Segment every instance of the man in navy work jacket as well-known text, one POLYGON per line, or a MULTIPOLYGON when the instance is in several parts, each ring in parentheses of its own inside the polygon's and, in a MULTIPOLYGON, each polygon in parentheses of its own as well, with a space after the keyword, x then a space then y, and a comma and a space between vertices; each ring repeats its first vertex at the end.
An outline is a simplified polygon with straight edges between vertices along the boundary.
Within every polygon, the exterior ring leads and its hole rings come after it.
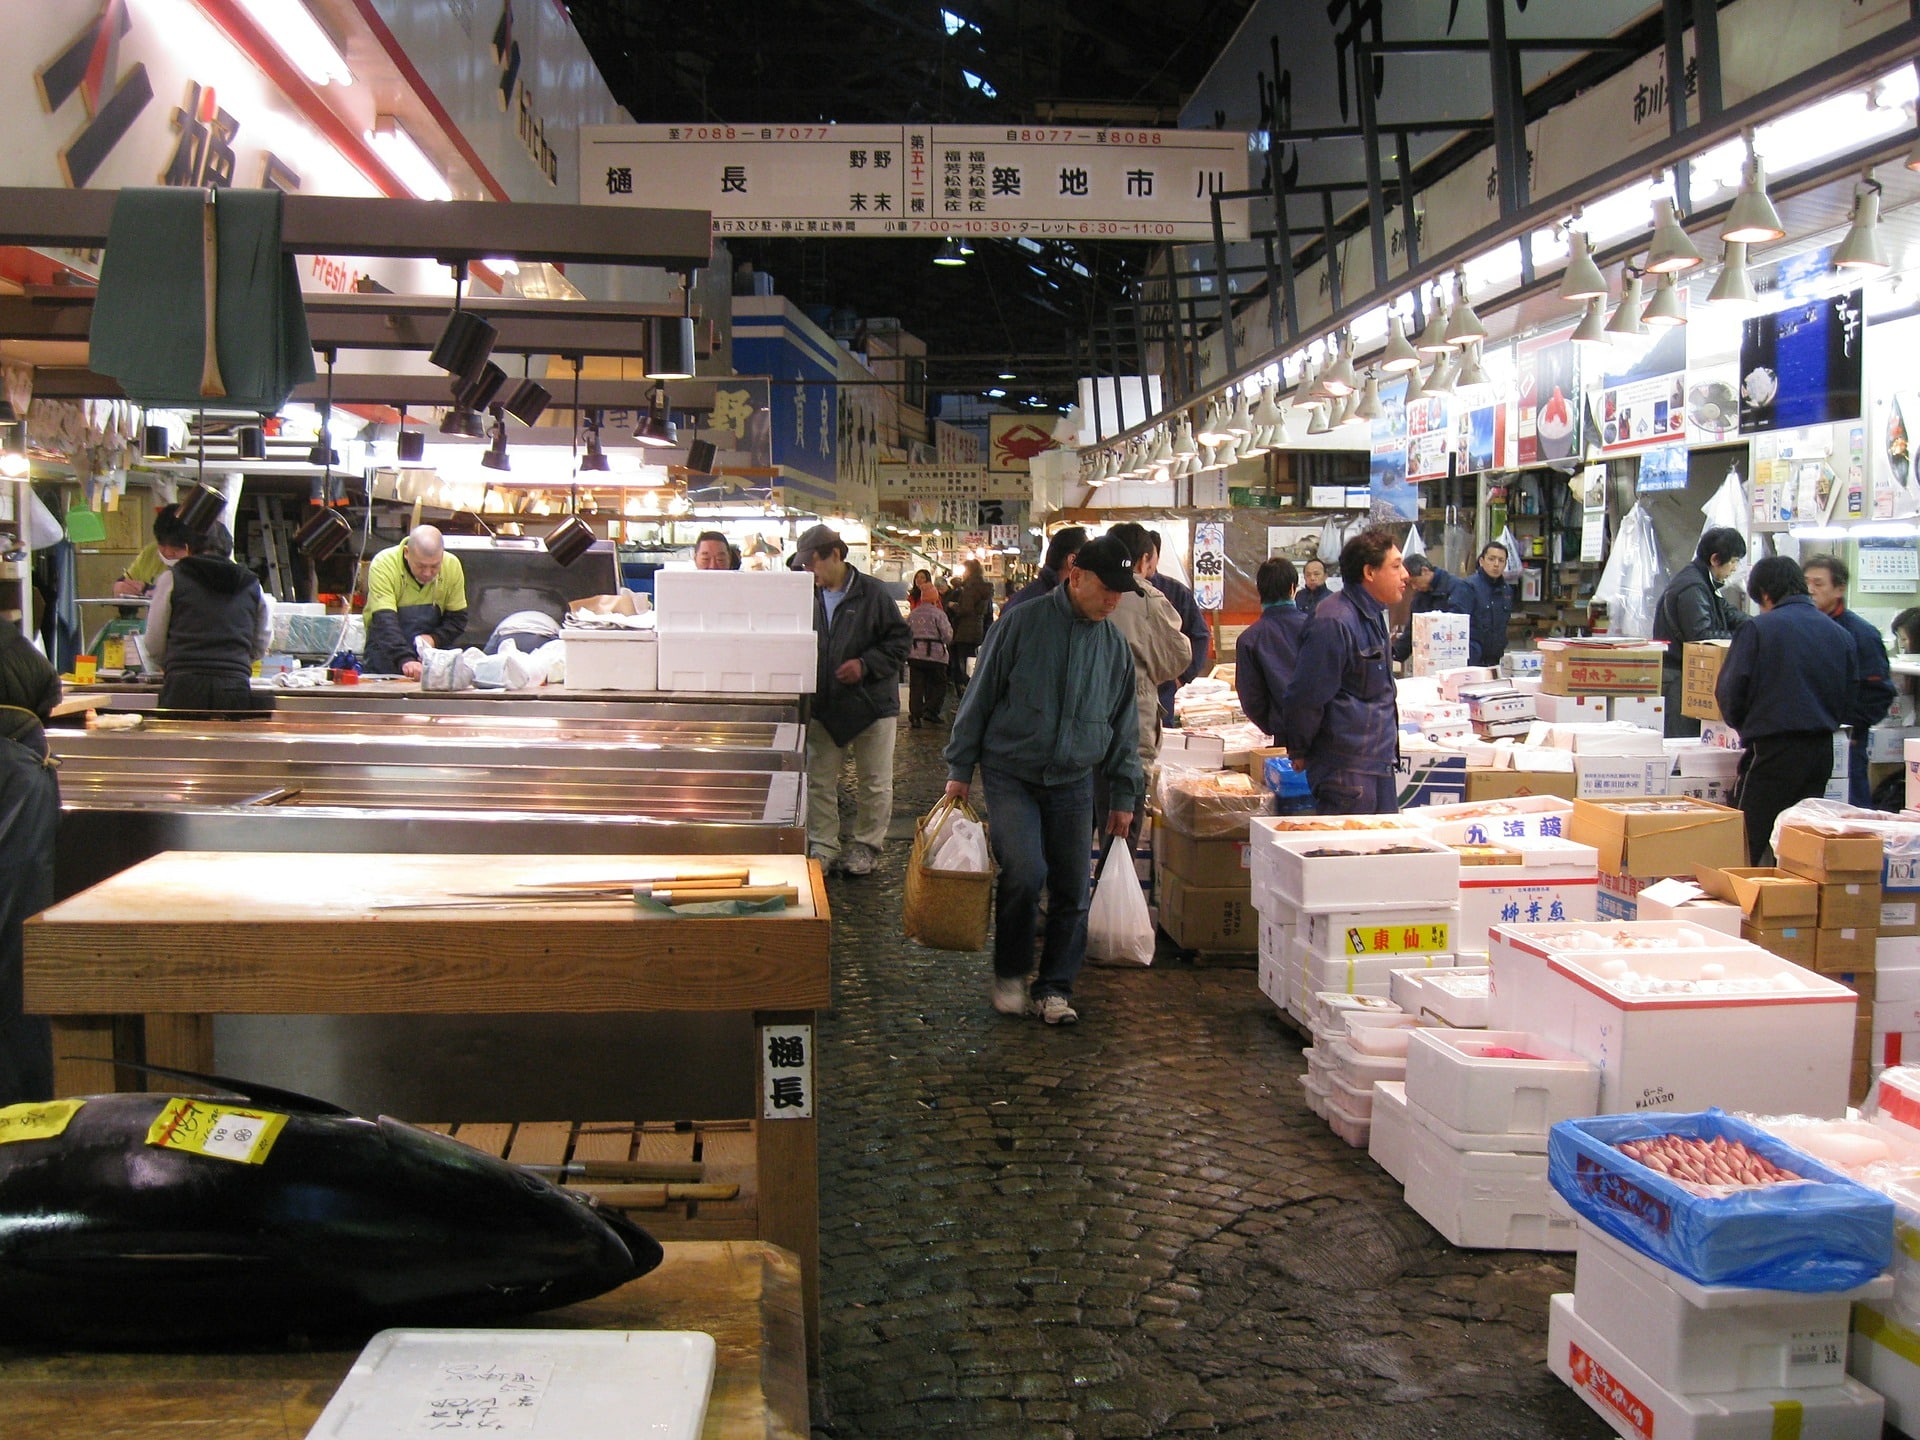
POLYGON ((1839 642, 1831 622, 1813 604, 1800 566, 1788 557, 1771 556, 1754 564, 1746 588, 1762 611, 1734 632, 1715 688, 1721 715, 1740 732, 1743 747, 1734 798, 1744 815, 1750 864, 1771 865, 1771 833, 1778 814, 1798 801, 1821 797, 1832 773, 1834 732, 1840 727, 1859 679, 1853 647, 1839 642))
POLYGON ((1855 651, 1857 679, 1843 718, 1851 728, 1848 803, 1861 808, 1871 808, 1872 789, 1868 777, 1868 730, 1887 717, 1897 697, 1886 651, 1878 628, 1846 607, 1850 571, 1838 557, 1821 553, 1806 560, 1802 569, 1813 604, 1849 634, 1855 651))
POLYGON ((1662 659, 1662 688, 1666 703, 1664 733, 1667 737, 1696 738, 1701 734, 1701 720, 1681 714, 1685 643, 1727 638, 1748 618, 1725 601, 1720 590, 1748 552, 1745 540, 1735 528, 1717 526, 1701 535, 1694 560, 1680 569, 1668 584, 1656 608, 1651 638, 1667 643, 1662 659))
POLYGON ((1321 602, 1309 623, 1282 707, 1284 742, 1295 769, 1304 768, 1321 814, 1395 813, 1398 807, 1394 771, 1398 753, 1397 705, 1386 610, 1404 597, 1407 574, 1393 531, 1373 526, 1347 542, 1339 557, 1344 589, 1321 602))
POLYGON ((1476 666, 1498 666, 1507 648, 1508 622, 1512 608, 1512 588, 1504 578, 1509 553, 1498 541, 1488 542, 1480 553, 1477 570, 1460 584, 1458 592, 1465 613, 1469 616, 1469 664, 1476 666))
POLYGON ((1242 631, 1235 644, 1235 689, 1247 716, 1261 731, 1278 737, 1282 726, 1281 701, 1290 682, 1309 618, 1299 610, 1293 599, 1299 581, 1293 563, 1282 556, 1265 560, 1256 574, 1256 585, 1263 608, 1259 620, 1242 631))
MULTIPOLYGON (((1470 608, 1461 590, 1465 582, 1417 555, 1404 558, 1412 594, 1411 615, 1440 612, 1469 615, 1470 608)), ((1410 658, 1413 638, 1412 620, 1395 641, 1394 659, 1404 662, 1410 658)))
POLYGON ((992 1004, 1003 1014, 1035 1013, 1048 1026, 1076 1023, 1071 994, 1086 948, 1093 771, 1100 769, 1109 795, 1106 834, 1127 834, 1142 790, 1133 653, 1120 631, 1107 620, 1125 593, 1140 593, 1131 554, 1119 540, 1101 536, 1075 554, 1064 581, 1051 594, 1002 615, 983 649, 975 675, 955 717, 945 756, 950 767, 946 794, 965 801, 978 765, 988 808, 990 841, 998 866, 992 1004), (1038 974, 1028 991, 1042 885, 1049 902, 1038 974))
POLYGON ((1049 541, 1042 568, 1036 578, 1006 600, 1001 610, 1001 619, 1015 607, 1050 594, 1064 579, 1071 558, 1087 541, 1088 535, 1084 526, 1070 525, 1056 531, 1049 541))
POLYGON ((1157 689, 1164 724, 1171 724, 1174 719, 1174 698, 1179 687, 1192 681, 1206 665, 1211 653, 1211 635, 1204 612, 1199 605, 1191 588, 1159 571, 1163 539, 1158 531, 1147 531, 1151 552, 1144 565, 1136 567, 1140 578, 1147 580, 1167 598, 1180 618, 1181 628, 1191 647, 1192 659, 1176 680, 1163 683, 1157 689))

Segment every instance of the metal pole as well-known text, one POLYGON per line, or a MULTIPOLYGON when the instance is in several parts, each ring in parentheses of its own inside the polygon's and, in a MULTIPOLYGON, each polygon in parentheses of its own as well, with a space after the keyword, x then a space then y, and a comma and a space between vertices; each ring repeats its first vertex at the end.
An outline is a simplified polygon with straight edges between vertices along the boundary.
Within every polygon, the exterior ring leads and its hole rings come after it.
POLYGON ((1231 374, 1239 370, 1233 329, 1227 255, 1220 200, 1216 193, 1210 204, 1215 253, 1216 281, 1219 293, 1220 319, 1223 341, 1223 352, 1227 374, 1231 374))
POLYGON ((1375 288, 1384 285, 1389 277, 1389 260, 1387 226, 1387 211, 1379 152, 1379 135, 1371 76, 1371 52, 1364 38, 1357 34, 1354 49, 1367 189, 1375 288))
MULTIPOLYGON (((1403 130, 1396 132, 1398 183, 1400 187, 1406 267, 1409 273, 1419 268, 1419 252, 1418 217, 1415 206, 1409 132, 1403 130)), ((1414 321, 1417 328, 1424 325, 1423 303, 1416 288, 1414 321)))
MULTIPOLYGON (((1326 269, 1332 313, 1338 315, 1342 308, 1341 268, 1336 247, 1332 193, 1324 189, 1321 194, 1323 214, 1322 227, 1326 259, 1326 269)), ((1384 279, 1378 279, 1376 285, 1384 284, 1384 279)))
MULTIPOLYGON (((1664 60, 1670 135, 1677 136, 1687 127, 1683 37, 1688 0, 1663 0, 1664 60)), ((1689 164, 1682 159, 1673 169, 1675 207, 1682 216, 1691 212, 1689 164)), ((1718 0, 1708 0, 1710 6, 1718 0)))
POLYGON ((1716 0, 1695 0, 1692 6, 1697 84, 1697 104, 1699 118, 1703 121, 1718 114, 1723 107, 1721 53, 1716 0))
POLYGON ((1525 207, 1524 172, 1526 160, 1524 130, 1513 79, 1513 55, 1506 33, 1505 0, 1486 0, 1486 5, 1499 207, 1503 217, 1514 215, 1525 207))

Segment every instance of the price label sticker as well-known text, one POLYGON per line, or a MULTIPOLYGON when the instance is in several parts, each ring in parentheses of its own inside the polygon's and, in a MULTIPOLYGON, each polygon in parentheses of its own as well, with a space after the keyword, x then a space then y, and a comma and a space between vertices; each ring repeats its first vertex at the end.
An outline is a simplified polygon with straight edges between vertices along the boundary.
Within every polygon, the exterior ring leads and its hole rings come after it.
POLYGON ((182 1150, 240 1163, 263 1164, 288 1117, 283 1114, 220 1105, 184 1098, 171 1099, 150 1126, 146 1143, 157 1147, 182 1150))
POLYGON ((63 1133, 71 1119, 85 1104, 83 1100, 62 1100, 49 1102, 17 1104, 0 1108, 0 1144, 13 1143, 54 1138, 63 1133))

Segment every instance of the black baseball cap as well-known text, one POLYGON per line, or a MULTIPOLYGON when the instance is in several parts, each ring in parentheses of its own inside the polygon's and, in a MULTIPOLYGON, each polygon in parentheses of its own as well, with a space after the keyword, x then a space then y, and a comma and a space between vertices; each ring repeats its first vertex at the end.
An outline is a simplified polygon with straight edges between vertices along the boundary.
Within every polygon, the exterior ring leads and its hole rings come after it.
POLYGON ((824 524, 815 524, 797 538, 795 552, 788 562, 788 569, 799 569, 810 564, 816 551, 834 547, 844 548, 844 543, 838 532, 824 524))
POLYGON ((1122 542, 1110 536, 1103 536, 1085 543, 1073 556, 1073 562, 1077 567, 1091 572, 1109 589, 1122 593, 1144 594, 1135 578, 1133 555, 1122 542))

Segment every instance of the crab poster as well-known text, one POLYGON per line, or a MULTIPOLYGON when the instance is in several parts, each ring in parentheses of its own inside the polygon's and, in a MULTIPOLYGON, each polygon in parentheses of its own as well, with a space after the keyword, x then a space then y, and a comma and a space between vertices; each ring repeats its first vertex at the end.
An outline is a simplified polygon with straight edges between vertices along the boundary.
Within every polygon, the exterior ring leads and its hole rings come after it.
POLYGON ((996 474, 1029 474, 1032 459, 1038 454, 1060 448, 1060 442, 1054 438, 1052 426, 1034 417, 1015 414, 998 414, 989 417, 989 472, 996 474))

